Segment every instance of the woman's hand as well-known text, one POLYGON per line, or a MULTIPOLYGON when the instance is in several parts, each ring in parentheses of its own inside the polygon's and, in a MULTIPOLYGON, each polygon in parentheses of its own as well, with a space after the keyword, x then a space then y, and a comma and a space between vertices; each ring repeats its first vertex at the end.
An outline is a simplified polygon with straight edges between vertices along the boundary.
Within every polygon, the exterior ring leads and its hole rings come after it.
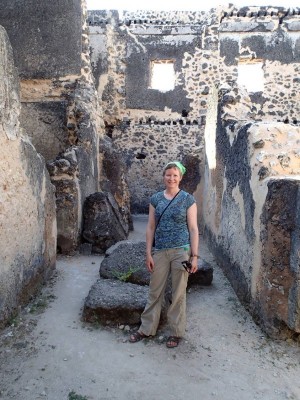
POLYGON ((152 255, 150 255, 146 257, 146 265, 149 272, 152 273, 154 268, 154 261, 152 257, 152 255))
POLYGON ((192 266, 190 270, 190 273, 194 273, 197 272, 198 268, 197 259, 196 257, 191 257, 190 260, 190 262, 192 266))

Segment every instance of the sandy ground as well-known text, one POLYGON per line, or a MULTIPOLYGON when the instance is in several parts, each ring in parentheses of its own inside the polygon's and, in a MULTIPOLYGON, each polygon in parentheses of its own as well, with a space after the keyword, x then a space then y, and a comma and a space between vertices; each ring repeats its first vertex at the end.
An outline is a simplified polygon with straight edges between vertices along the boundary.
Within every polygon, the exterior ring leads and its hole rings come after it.
MULTIPOLYGON (((183 400, 248 400, 261 399, 265 400, 300 399, 300 346, 290 341, 275 341, 267 338, 240 304, 226 279, 203 244, 200 248, 203 258, 214 265, 214 276, 213 285, 209 287, 194 286, 188 292, 188 325, 185 338, 177 349, 167 349, 165 345, 167 330, 161 330, 156 338, 133 344, 128 342, 129 333, 126 329, 92 326, 82 322, 81 317, 82 306, 91 286, 98 277, 99 266, 102 258, 97 256, 58 257, 56 274, 43 290, 40 296, 21 313, 0 335, 0 398, 26 400, 44 399, 55 400, 126 400, 144 399, 183 400)), ((144 238, 145 216, 135 216, 135 230, 131 235, 131 240, 144 238)))

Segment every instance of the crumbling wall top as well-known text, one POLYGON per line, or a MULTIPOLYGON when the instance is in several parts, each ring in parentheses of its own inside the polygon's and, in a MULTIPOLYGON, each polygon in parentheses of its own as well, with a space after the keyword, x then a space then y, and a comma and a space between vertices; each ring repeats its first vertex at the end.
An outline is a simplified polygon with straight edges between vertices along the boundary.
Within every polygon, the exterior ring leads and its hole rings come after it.
POLYGON ((145 10, 129 11, 103 10, 94 10, 88 11, 88 23, 90 26, 111 24, 113 18, 119 17, 119 25, 127 25, 127 26, 139 24, 164 25, 194 25, 203 24, 204 20, 207 24, 211 24, 215 9, 212 9, 211 12, 199 11, 157 11, 145 10))
POLYGON ((281 7, 267 6, 246 6, 241 8, 237 8, 234 6, 223 10, 222 17, 231 18, 235 18, 262 17, 270 16, 275 17, 277 16, 281 18, 287 16, 295 16, 300 15, 300 7, 294 8, 281 7))

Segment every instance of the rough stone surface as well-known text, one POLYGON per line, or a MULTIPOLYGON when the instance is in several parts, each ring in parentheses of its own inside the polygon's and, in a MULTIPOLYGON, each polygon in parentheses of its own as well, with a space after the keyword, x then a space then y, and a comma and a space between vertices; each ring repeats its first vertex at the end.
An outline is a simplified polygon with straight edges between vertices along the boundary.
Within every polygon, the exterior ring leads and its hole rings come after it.
POLYGON ((136 243, 129 241, 122 241, 113 246, 108 249, 100 266, 100 276, 104 278, 116 279, 122 276, 127 277, 127 281, 134 284, 145 285, 149 285, 149 273, 145 266, 146 243, 143 241, 136 243))
MULTIPOLYGON (((149 285, 150 275, 145 266, 145 261, 146 243, 142 241, 135 243, 128 241, 124 241, 118 243, 110 248, 106 253, 106 256, 100 266, 100 276, 104 278, 115 279, 123 278, 128 282, 141 285, 149 285)), ((198 263, 198 272, 189 275, 188 285, 198 284, 201 285, 208 286, 212 283, 213 277, 213 269, 211 265, 205 261, 200 259, 198 263)), ((170 299, 171 289, 170 284, 167 291, 167 297, 170 299)))
POLYGON ((43 102, 23 103, 22 105, 20 118, 22 127, 30 137, 34 146, 40 154, 42 154, 46 161, 52 160, 56 158, 58 154, 66 148, 67 142, 66 128, 67 122, 66 108, 67 102, 65 101, 61 102, 57 101, 49 102, 43 102))
POLYGON ((146 287, 122 282, 118 280, 104 279, 99 279, 92 287, 85 301, 83 316, 84 320, 90 322, 100 322, 103 324, 138 324, 140 321, 140 316, 146 304, 148 290, 146 287))
POLYGON ((85 241, 92 244, 92 251, 96 253, 103 253, 110 247, 118 241, 126 239, 128 236, 128 226, 122 223, 122 217, 119 211, 118 206, 113 197, 110 193, 98 192, 89 196, 85 201, 83 213, 83 227, 82 236, 85 241))
POLYGON ((64 151, 59 154, 55 159, 48 162, 47 164, 52 181, 56 188, 57 200, 58 247, 61 252, 66 254, 74 252, 80 243, 81 237, 83 206, 85 200, 91 193, 95 193, 98 189, 99 185, 98 144, 99 140, 98 125, 99 112, 96 101, 93 86, 85 82, 84 77, 77 83, 74 92, 70 96, 68 106, 68 131, 66 141, 67 145, 64 151))
POLYGON ((81 0, 46 2, 41 2, 37 9, 34 1, 4 1, 0 5, 0 21, 6 28, 11 41, 21 83, 21 95, 22 109, 20 119, 21 127, 26 131, 32 142, 47 161, 52 182, 56 187, 57 205, 58 249, 67 254, 74 252, 79 244, 82 225, 82 212, 83 204, 87 196, 99 190, 99 136, 102 130, 101 112, 97 100, 91 69, 88 38, 86 32, 86 2, 81 0))
MULTIPOLYGON (((147 212, 150 194, 162 187, 161 172, 167 161, 176 157, 189 165, 187 176, 189 183, 185 189, 197 195, 197 200, 201 216, 205 155, 203 149, 205 125, 210 132, 214 129, 206 124, 209 99, 214 86, 220 87, 229 86, 230 90, 222 97, 227 106, 223 118, 241 121, 249 120, 254 121, 291 122, 297 124, 299 112, 299 40, 299 13, 290 9, 283 10, 279 7, 254 7, 238 9, 233 5, 208 11, 210 12, 164 12, 142 11, 130 12, 102 11, 90 11, 88 17, 92 56, 93 72, 103 107, 103 115, 107 132, 112 139, 113 144, 126 163, 131 201, 131 208, 134 213, 147 212), (166 91, 151 88, 151 64, 152 60, 166 60, 173 61, 175 77, 174 89, 166 91), (249 84, 260 79, 240 80, 242 67, 258 67, 261 63, 261 90, 253 89, 249 84)), ((273 174, 265 169, 260 169, 261 180, 273 174)), ((284 157, 283 165, 289 161, 284 157)))
POLYGON ((0 327, 18 311, 19 307, 31 298, 53 271, 56 261, 56 222, 54 188, 50 182, 50 178, 43 158, 38 154, 28 138, 21 132, 18 118, 20 114, 20 106, 18 88, 19 84, 17 75, 14 67, 11 47, 4 29, 0 26, 0 92, 3 97, 0 103, 0 242, 0 327))
POLYGON ((35 0, 2 0, 0 4, 0 24, 4 26, 7 31, 14 50, 15 62, 21 76, 28 79, 37 78, 48 78, 64 76, 68 74, 79 74, 81 66, 81 42, 82 26, 81 21, 82 9, 80 0, 72 1, 58 0, 54 2, 42 2, 37 8, 35 0))
POLYGON ((300 333, 300 217, 300 180, 284 179, 278 180, 272 179, 268 184, 268 193, 264 207, 262 217, 263 227, 261 235, 263 252, 262 257, 262 267, 260 277, 258 284, 259 289, 258 292, 259 305, 258 310, 261 321, 265 328, 275 336, 284 336, 286 327, 291 330, 300 333))
POLYGON ((249 109, 241 98, 234 106, 242 113, 245 121, 229 118, 232 108, 222 101, 222 93, 219 93, 219 103, 211 102, 212 109, 209 113, 211 124, 216 124, 216 134, 208 138, 206 174, 207 179, 204 191, 204 216, 205 224, 204 235, 218 262, 225 272, 241 301, 251 310, 252 314, 261 324, 269 335, 288 337, 299 330, 299 275, 294 266, 300 263, 296 251, 299 220, 299 210, 296 187, 299 181, 300 169, 298 153, 299 149, 299 127, 278 123, 253 123, 249 109), (208 148, 212 141, 216 142, 213 151, 208 148), (277 268, 277 262, 283 269, 277 268), (286 181, 281 178, 284 174, 286 181))
POLYGON ((163 169, 169 160, 173 160, 180 159, 187 168, 187 172, 182 181, 181 188, 191 193, 195 193, 200 185, 203 174, 202 170, 205 163, 200 163, 204 146, 203 129, 197 125, 188 126, 179 124, 173 125, 155 125, 145 123, 128 126, 124 124, 120 127, 116 126, 113 131, 112 138, 112 142, 114 147, 125 161, 126 169, 126 173, 130 193, 131 209, 132 213, 148 213, 150 196, 157 190, 162 190, 164 186, 162 175, 163 169))
POLYGON ((130 206, 130 193, 128 185, 126 161, 123 158, 123 153, 119 151, 113 146, 112 141, 106 134, 100 140, 99 146, 100 156, 100 160, 99 160, 101 167, 100 186, 103 191, 110 192, 113 196, 118 205, 120 213, 123 219, 125 225, 128 225, 129 229, 132 229, 132 220, 130 206))

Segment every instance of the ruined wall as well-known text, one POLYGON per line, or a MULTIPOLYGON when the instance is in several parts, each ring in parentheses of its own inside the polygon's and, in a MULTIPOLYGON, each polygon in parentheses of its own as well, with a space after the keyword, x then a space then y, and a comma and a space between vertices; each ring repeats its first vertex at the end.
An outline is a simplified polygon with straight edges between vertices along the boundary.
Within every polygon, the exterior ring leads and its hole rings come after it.
POLYGON ((103 106, 103 112, 107 135, 111 138, 114 147, 127 166, 127 177, 131 198, 131 211, 136 212, 147 212, 150 194, 162 187, 162 169, 168 161, 175 158, 183 161, 189 169, 183 187, 201 197, 201 178, 203 174, 204 145, 203 140, 207 97, 209 89, 217 74, 217 33, 216 28, 218 21, 216 14, 188 12, 151 12, 144 11, 120 15, 115 11, 94 11, 89 13, 89 24, 92 66, 98 90, 103 106), (152 60, 170 60, 174 63, 175 77, 174 89, 165 91, 150 88, 152 60))
POLYGON ((232 95, 237 88, 226 89, 214 90, 211 96, 205 135, 206 143, 206 162, 204 203, 205 236, 219 263, 222 267, 240 298, 249 308, 269 334, 274 335, 285 334, 289 331, 299 332, 299 313, 300 309, 299 292, 299 232, 300 134, 299 126, 284 123, 256 122, 251 119, 252 111, 251 102, 247 103, 248 94, 241 91, 234 105, 239 119, 232 120, 232 95))
POLYGON ((31 138, 34 145, 47 161, 52 181, 56 187, 57 204, 58 248, 65 253, 73 252, 79 243, 82 225, 82 207, 87 196, 97 191, 99 187, 98 169, 99 165, 98 157, 99 135, 102 129, 101 113, 91 72, 86 22, 86 8, 84 0, 59 0, 55 2, 42 2, 37 8, 35 1, 4 0, 0 5, 0 21, 6 28, 13 46, 14 56, 21 80, 21 96, 22 108, 20 120, 21 125, 31 138))
MULTIPOLYGON (((298 74, 299 70, 300 43, 299 26, 300 10, 277 7, 245 7, 240 9, 230 6, 226 9, 213 9, 209 12, 162 12, 140 11, 118 15, 117 11, 91 11, 88 18, 91 47, 91 56, 93 71, 103 106, 106 132, 112 139, 113 144, 128 167, 127 177, 132 199, 131 203, 132 211, 143 211, 147 207, 149 193, 161 185, 161 168, 173 155, 183 161, 187 158, 190 150, 195 163, 197 181, 192 186, 198 188, 197 197, 202 198, 204 154, 202 150, 209 94, 213 85, 227 89, 227 117, 240 119, 241 107, 245 109, 246 119, 296 122, 299 104, 298 74), (173 60, 176 78, 174 89, 165 92, 151 88, 151 64, 155 60, 173 60), (262 72, 262 90, 250 91, 241 97, 237 88, 240 84, 241 66, 260 63, 262 72), (237 99, 238 111, 235 104, 237 99)), ((256 80, 249 75, 249 80, 256 80)))
POLYGON ((54 154, 54 149, 60 151, 66 147, 66 110, 68 97, 74 87, 76 78, 80 77, 81 69, 82 35, 82 17, 81 0, 60 0, 54 3, 44 2, 37 7, 35 1, 31 0, 12 1, 5 0, 0 3, 0 23, 6 29, 12 45, 15 63, 21 80, 21 100, 22 104, 21 125, 26 129, 38 151, 48 160, 55 157, 58 153, 54 154))
POLYGON ((261 77, 248 75, 249 82, 258 79, 262 79, 262 90, 248 93, 252 104, 253 120, 265 120, 299 122, 299 95, 300 83, 299 79, 300 43, 300 8, 268 7, 245 7, 238 9, 232 7, 223 12, 219 27, 220 53, 220 82, 236 82, 243 66, 247 65, 250 67, 259 61, 262 72, 261 77))
POLYGON ((36 151, 27 136, 22 134, 19 121, 20 109, 18 76, 13 62, 12 49, 7 35, 4 29, 0 25, 0 179, 0 326, 2 326, 17 309, 20 304, 28 300, 47 277, 55 266, 56 254, 56 221, 54 188, 50 182, 50 178, 43 158, 36 151))
POLYGON ((131 208, 133 212, 142 213, 147 213, 151 194, 159 189, 163 189, 162 176, 162 172, 167 160, 172 160, 181 159, 189 172, 184 176, 181 187, 194 194, 201 179, 201 165, 199 165, 204 147, 203 138, 199 134, 199 125, 189 126, 177 124, 171 126, 151 123, 149 124, 138 124, 131 126, 124 124, 114 130, 113 141, 114 145, 122 155, 129 167, 129 184, 131 199, 131 208))

